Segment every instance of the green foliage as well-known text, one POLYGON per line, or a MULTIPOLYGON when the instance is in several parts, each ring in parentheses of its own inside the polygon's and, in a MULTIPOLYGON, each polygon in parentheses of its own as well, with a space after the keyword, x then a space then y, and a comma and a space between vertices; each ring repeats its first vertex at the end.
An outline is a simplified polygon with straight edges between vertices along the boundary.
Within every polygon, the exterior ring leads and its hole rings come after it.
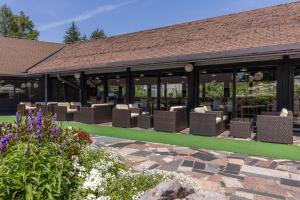
POLYGON ((0 159, 0 198, 3 199, 57 199, 64 197, 63 199, 67 199, 67 196, 72 189, 72 185, 76 185, 73 177, 69 174, 72 170, 72 164, 70 160, 64 158, 63 151, 60 145, 53 143, 43 144, 41 147, 31 143, 19 143, 11 147, 6 153, 4 157, 0 159))
MULTIPOLYGON (((133 199, 134 196, 142 192, 154 187, 163 180, 163 176, 159 174, 152 173, 133 173, 125 166, 121 160, 121 157, 112 152, 108 152, 104 149, 92 148, 84 148, 79 155, 79 160, 80 166, 83 166, 86 172, 89 172, 93 171, 93 176, 101 175, 102 180, 98 182, 90 179, 86 178, 84 185, 99 185, 100 189, 95 190, 84 187, 73 194, 72 199, 85 199, 89 194, 93 194, 97 197, 102 196, 111 197, 109 198, 113 200, 126 199, 133 199)), ((88 178, 90 176, 89 173, 87 175, 88 178)))
POLYGON ((147 89, 145 89, 143 85, 136 85, 135 88, 135 97, 147 97, 147 89))
POLYGON ((82 39, 80 35, 81 35, 78 28, 75 23, 76 22, 72 22, 71 26, 70 27, 66 32, 66 33, 64 37, 64 43, 69 44, 74 43, 78 41, 82 41, 80 40, 82 39))
POLYGON ((223 83, 218 82, 214 81, 210 82, 205 84, 205 97, 208 98, 214 99, 215 98, 222 98, 224 95, 224 87, 223 83))
POLYGON ((81 149, 89 143, 91 139, 88 134, 77 129, 69 128, 63 129, 58 126, 55 116, 42 117, 42 113, 38 111, 35 116, 31 111, 28 115, 22 118, 17 112, 15 124, 1 124, 0 143, 0 199, 44 199, 48 200, 55 199, 68 199, 74 190, 76 190, 81 180, 75 174, 72 164, 72 157, 79 154, 81 149), (6 138, 12 135, 9 139, 6 138))
POLYGON ((99 29, 97 28, 96 30, 92 32, 90 36, 90 40, 95 40, 105 38, 107 37, 106 34, 105 34, 103 29, 99 29))
POLYGON ((35 28, 34 30, 34 25, 32 21, 25 14, 22 10, 19 14, 20 15, 15 15, 7 5, 4 5, 0 7, 0 35, 5 36, 11 37, 15 37, 29 39, 37 39, 39 35, 39 33, 35 28))

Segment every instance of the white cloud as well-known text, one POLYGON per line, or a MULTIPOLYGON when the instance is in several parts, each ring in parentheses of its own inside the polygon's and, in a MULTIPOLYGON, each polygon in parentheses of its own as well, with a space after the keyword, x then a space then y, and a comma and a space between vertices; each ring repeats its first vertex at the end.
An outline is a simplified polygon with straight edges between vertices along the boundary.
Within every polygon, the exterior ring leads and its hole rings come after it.
POLYGON ((50 30, 50 29, 61 26, 67 24, 71 23, 72 21, 79 22, 84 21, 102 13, 103 13, 115 10, 119 8, 129 4, 135 1, 136 0, 131 0, 133 1, 122 2, 124 3, 115 4, 103 5, 96 8, 92 10, 87 11, 77 16, 72 17, 67 19, 65 19, 58 21, 52 22, 48 24, 40 25, 37 29, 37 30, 42 31, 50 30))

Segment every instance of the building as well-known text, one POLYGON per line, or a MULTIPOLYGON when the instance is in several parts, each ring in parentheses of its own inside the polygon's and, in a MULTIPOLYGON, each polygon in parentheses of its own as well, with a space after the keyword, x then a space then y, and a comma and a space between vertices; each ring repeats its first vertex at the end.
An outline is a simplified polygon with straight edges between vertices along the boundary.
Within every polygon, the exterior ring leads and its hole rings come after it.
POLYGON ((85 104, 89 101, 109 101, 131 103, 135 101, 143 102, 144 106, 153 109, 167 108, 171 105, 185 105, 190 109, 201 104, 212 104, 213 106, 225 105, 231 108, 232 116, 253 116, 264 110, 279 110, 284 107, 294 111, 296 117, 299 111, 300 84, 299 80, 300 36, 300 1, 276 6, 170 26, 111 37, 94 41, 82 42, 70 45, 55 44, 33 41, 25 41, 20 39, 0 38, 0 59, 0 70, 2 78, 0 90, 1 102, 1 111, 7 111, 6 102, 11 103, 10 110, 21 100, 40 101, 80 101, 85 104))

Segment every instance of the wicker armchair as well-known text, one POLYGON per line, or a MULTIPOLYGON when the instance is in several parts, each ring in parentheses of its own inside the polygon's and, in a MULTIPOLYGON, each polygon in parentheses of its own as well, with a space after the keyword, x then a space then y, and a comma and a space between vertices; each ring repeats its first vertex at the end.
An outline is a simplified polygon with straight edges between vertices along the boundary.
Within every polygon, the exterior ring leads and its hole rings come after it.
POLYGON ((257 139, 258 141, 262 141, 276 143, 292 144, 293 142, 293 121, 292 112, 289 112, 288 116, 286 117, 278 116, 281 114, 278 112, 262 112, 262 114, 257 116, 257 120, 256 124, 257 128, 257 139))
POLYGON ((129 109, 128 105, 124 104, 118 104, 120 105, 116 105, 116 106, 112 111, 112 126, 117 127, 129 128, 138 126, 137 125, 137 116, 142 113, 140 108, 131 108, 129 109))
POLYGON ((81 107, 80 111, 75 112, 74 115, 74 121, 77 121, 82 123, 91 124, 98 124, 112 121, 112 105, 104 104, 94 104, 90 107, 81 107))
POLYGON ((168 132, 178 132, 188 127, 188 117, 186 108, 176 108, 173 110, 172 111, 172 106, 170 110, 171 111, 154 110, 153 119, 153 124, 154 130, 168 132))
POLYGON ((63 103, 59 103, 55 106, 54 107, 54 112, 57 116, 57 120, 62 121, 73 121, 74 119, 74 114, 77 110, 78 109, 74 109, 70 108, 70 104, 67 102, 61 102, 63 103))
POLYGON ((208 136, 216 136, 223 132, 224 130, 223 116, 223 112, 221 111, 207 111, 203 113, 197 112, 192 111, 191 113, 190 111, 190 119, 189 130, 190 134, 208 136))
POLYGON ((43 116, 47 116, 49 113, 48 107, 45 102, 35 102, 36 108, 37 106, 37 111, 41 111, 43 116))

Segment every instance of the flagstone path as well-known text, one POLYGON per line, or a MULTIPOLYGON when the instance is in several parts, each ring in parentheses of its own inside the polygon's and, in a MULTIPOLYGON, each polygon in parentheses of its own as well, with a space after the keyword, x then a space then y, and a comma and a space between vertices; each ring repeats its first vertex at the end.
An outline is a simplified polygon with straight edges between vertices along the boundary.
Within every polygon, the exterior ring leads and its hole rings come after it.
POLYGON ((95 138, 95 144, 99 146, 104 146, 112 149, 122 154, 130 163, 133 169, 139 171, 145 169, 157 169, 169 171, 176 171, 195 178, 201 185, 203 189, 220 193, 225 195, 228 200, 257 200, 280 199, 295 200, 300 199, 300 161, 278 160, 274 160, 267 158, 249 156, 226 152, 220 152, 208 150, 201 150, 171 145, 153 143, 114 138, 100 136, 95 138))

